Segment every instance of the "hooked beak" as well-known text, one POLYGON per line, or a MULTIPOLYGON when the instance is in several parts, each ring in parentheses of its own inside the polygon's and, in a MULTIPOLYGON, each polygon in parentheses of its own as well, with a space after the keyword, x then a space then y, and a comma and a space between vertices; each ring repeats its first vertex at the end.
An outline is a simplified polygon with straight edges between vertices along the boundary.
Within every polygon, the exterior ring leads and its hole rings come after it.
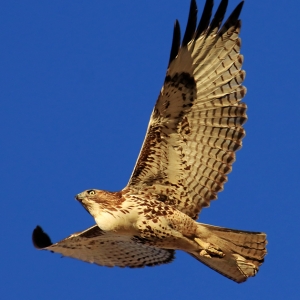
POLYGON ((84 198, 83 193, 80 193, 76 195, 75 198, 76 200, 80 202, 80 203, 89 214, 90 214, 89 210, 88 209, 88 205, 85 200, 85 202, 83 202, 84 198))
POLYGON ((82 202, 83 198, 84 198, 82 194, 83 193, 80 193, 76 195, 75 198, 77 201, 82 202))

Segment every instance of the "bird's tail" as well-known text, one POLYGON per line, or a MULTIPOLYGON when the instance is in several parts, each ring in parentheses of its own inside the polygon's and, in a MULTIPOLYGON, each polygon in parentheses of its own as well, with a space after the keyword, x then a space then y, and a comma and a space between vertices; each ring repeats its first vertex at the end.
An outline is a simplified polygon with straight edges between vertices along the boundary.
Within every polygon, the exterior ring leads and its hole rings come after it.
POLYGON ((265 233, 244 231, 236 230, 204 224, 198 224, 197 232, 199 232, 199 238, 195 238, 195 240, 203 250, 198 253, 189 253, 194 257, 209 267, 223 275, 239 283, 246 281, 248 277, 255 276, 258 271, 259 267, 263 262, 266 254, 266 246, 267 242, 265 233))

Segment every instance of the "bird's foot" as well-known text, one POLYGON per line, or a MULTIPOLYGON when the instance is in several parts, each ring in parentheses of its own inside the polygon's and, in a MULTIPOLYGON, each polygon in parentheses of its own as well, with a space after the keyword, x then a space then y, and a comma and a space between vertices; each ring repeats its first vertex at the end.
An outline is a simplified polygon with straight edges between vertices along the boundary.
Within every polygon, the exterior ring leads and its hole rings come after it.
POLYGON ((214 257, 219 257, 221 258, 225 256, 225 255, 221 250, 220 248, 212 246, 210 243, 204 242, 200 239, 199 238, 195 238, 195 240, 197 243, 202 249, 199 254, 201 256, 209 258, 214 257))

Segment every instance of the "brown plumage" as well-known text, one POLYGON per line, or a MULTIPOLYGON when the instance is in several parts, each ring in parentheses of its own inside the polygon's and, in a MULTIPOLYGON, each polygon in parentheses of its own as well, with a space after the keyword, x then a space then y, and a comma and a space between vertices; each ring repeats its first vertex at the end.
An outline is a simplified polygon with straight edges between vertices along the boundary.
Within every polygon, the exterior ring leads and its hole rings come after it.
POLYGON ((243 57, 240 53, 240 40, 239 36, 241 25, 239 17, 243 4, 241 1, 222 26, 228 0, 222 0, 211 22, 213 0, 207 0, 200 20, 197 27, 197 8, 195 0, 192 0, 187 26, 182 42, 180 44, 180 27, 177 20, 175 24, 169 64, 164 83, 151 116, 145 139, 135 166, 127 186, 120 192, 114 193, 98 190, 88 190, 77 195, 77 199, 95 219, 97 225, 54 244, 39 226, 33 231, 33 242, 36 247, 105 266, 138 267, 157 265, 170 262, 174 257, 174 250, 183 250, 219 273, 237 282, 243 282, 249 277, 256 275, 266 253, 266 235, 262 233, 240 231, 198 223, 194 221, 203 207, 209 206, 210 201, 217 198, 217 193, 222 190, 235 158, 235 151, 241 147, 245 133, 243 126, 246 120, 246 105, 241 101, 247 91, 242 84, 246 73, 241 70, 243 57))

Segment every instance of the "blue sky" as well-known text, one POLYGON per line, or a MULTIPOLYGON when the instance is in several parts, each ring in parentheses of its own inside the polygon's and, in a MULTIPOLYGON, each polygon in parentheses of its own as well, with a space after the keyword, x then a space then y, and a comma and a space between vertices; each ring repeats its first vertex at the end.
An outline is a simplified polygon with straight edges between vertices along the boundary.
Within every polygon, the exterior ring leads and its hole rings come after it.
MULTIPOLYGON (((0 209, 1 243, 0 291, 2 299, 120 299, 220 299, 297 299, 299 295, 299 209, 299 110, 299 16, 300 4, 296 1, 246 1, 242 13, 242 53, 245 59, 248 113, 249 119, 246 125, 247 135, 224 191, 212 205, 201 213, 200 222, 240 229, 267 232, 269 242, 266 260, 258 275, 240 286, 217 274, 187 255, 179 252, 174 263, 160 267, 137 270, 99 267, 47 252, 35 250, 31 243, 31 231, 39 223, 50 235, 54 242, 94 224, 93 220, 74 198, 75 194, 89 188, 96 188, 117 191, 126 185, 140 149, 151 112, 164 79, 169 56, 174 21, 177 17, 184 29, 187 20, 189 1, 178 0, 128 1, 30 1, 1 1, 0 14, 1 193, 0 209)), ((231 0, 228 7, 231 11, 239 2, 235 0, 231 0)), ((197 1, 200 12, 205 1, 197 1)))

